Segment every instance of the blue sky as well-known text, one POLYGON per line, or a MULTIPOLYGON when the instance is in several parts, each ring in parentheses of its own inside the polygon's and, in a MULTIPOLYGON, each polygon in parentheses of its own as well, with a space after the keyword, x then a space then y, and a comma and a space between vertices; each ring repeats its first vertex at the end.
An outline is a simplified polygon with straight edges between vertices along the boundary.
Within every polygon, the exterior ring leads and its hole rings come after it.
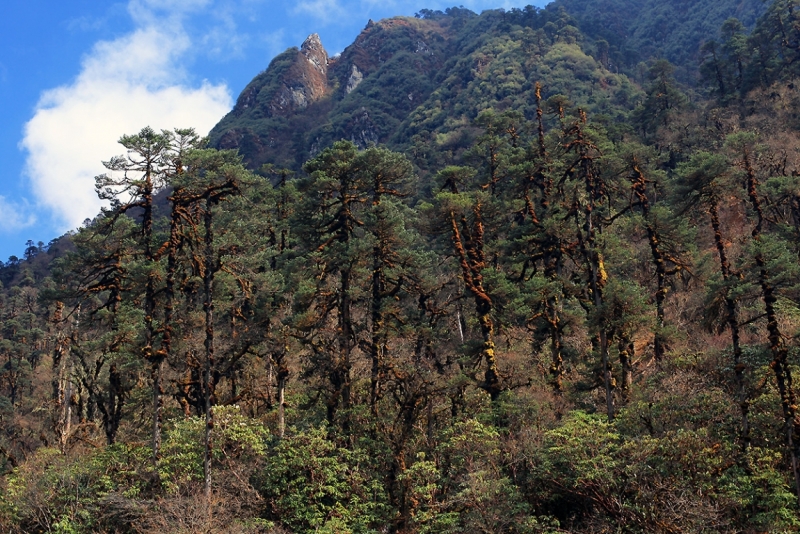
MULTIPOLYGON (((0 252, 0 262, 12 255, 21 256, 27 240, 48 242, 97 214, 100 205, 93 193, 94 176, 104 171, 101 161, 123 152, 115 141, 124 133, 134 133, 146 125, 158 129, 192 126, 204 134, 229 110, 239 93, 254 76, 266 68, 273 57, 290 46, 299 46, 310 33, 319 33, 328 53, 335 54, 351 43, 370 18, 377 20, 394 15, 412 15, 423 8, 443 9, 455 3, 442 0, 132 0, 111 3, 107 0, 6 0, 0 22, 0 252)), ((464 0, 458 4, 478 12, 487 9, 544 5, 544 0, 464 0)))

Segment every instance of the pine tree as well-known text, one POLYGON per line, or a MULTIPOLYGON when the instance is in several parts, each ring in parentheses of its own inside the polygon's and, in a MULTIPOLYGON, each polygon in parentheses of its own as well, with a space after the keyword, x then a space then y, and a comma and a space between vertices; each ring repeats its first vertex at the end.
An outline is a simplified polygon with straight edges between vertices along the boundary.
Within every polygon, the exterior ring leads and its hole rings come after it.
POLYGON ((494 402, 498 399, 503 390, 498 369, 495 341, 494 303, 485 286, 483 273, 487 266, 484 236, 485 228, 484 207, 489 200, 481 185, 471 191, 469 186, 474 184, 475 171, 471 168, 450 166, 439 172, 438 178, 442 184, 442 192, 437 196, 446 221, 450 229, 452 245, 461 273, 461 277, 464 287, 474 301, 476 314, 481 334, 481 343, 479 359, 484 362, 484 378, 478 384, 480 388, 487 392, 494 402))
POLYGON ((738 309, 739 305, 734 289, 739 277, 734 270, 726 245, 726 239, 724 235, 719 213, 720 202, 725 190, 725 184, 729 169, 728 162, 724 155, 704 152, 696 152, 691 159, 678 168, 679 176, 676 194, 683 200, 684 210, 699 208, 703 211, 707 211, 718 259, 719 271, 723 281, 722 301, 724 305, 721 323, 729 329, 731 337, 731 344, 735 377, 736 399, 740 409, 741 418, 740 437, 742 449, 746 450, 750 444, 749 397, 745 380, 746 365, 743 359, 740 322, 738 309))
POLYGON ((756 135, 748 132, 741 132, 727 137, 726 147, 731 151, 734 164, 744 173, 746 193, 753 214, 752 243, 752 257, 762 300, 764 304, 769 344, 773 359, 771 365, 774 372, 780 398, 784 421, 784 429, 798 501, 800 505, 800 420, 797 411, 797 400, 788 358, 788 350, 782 333, 776 304, 780 301, 780 286, 786 283, 787 275, 786 263, 781 256, 788 252, 784 244, 767 234, 767 226, 771 223, 766 215, 760 191, 760 181, 757 175, 755 156, 756 135))
POLYGON ((158 328, 155 320, 157 284, 160 277, 156 245, 154 241, 154 195, 166 185, 167 172, 170 167, 169 151, 171 146, 171 135, 167 132, 158 133, 146 126, 138 134, 122 136, 119 141, 127 150, 127 155, 115 157, 103 163, 110 172, 96 177, 96 190, 99 198, 110 202, 110 208, 104 208, 104 212, 112 225, 121 217, 129 215, 138 219, 140 231, 138 241, 145 280, 142 306, 144 315, 144 337, 141 356, 151 365, 151 379, 153 386, 153 431, 152 440, 153 462, 157 461, 161 444, 161 359, 154 348, 158 328))

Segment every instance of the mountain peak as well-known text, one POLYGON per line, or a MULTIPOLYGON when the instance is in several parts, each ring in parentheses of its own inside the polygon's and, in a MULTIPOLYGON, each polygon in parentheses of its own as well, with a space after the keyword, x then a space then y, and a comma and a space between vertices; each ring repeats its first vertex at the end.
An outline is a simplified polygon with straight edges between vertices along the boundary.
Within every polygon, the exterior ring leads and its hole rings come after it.
POLYGON ((317 47, 322 48, 321 38, 318 33, 312 33, 305 39, 301 46, 301 50, 304 50, 308 48, 312 48, 317 47))
POLYGON ((320 36, 316 33, 311 33, 301 45, 301 52, 314 67, 318 72, 325 74, 327 70, 328 59, 328 55, 321 42, 320 36))

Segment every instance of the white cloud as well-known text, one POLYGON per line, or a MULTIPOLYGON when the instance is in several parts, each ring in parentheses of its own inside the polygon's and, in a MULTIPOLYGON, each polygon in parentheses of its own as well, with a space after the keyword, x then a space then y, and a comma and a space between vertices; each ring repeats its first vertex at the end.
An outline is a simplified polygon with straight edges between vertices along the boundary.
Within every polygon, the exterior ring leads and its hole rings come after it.
POLYGON ((95 31, 100 30, 107 21, 103 18, 99 17, 82 16, 71 19, 66 22, 66 27, 71 31, 95 31))
MULTIPOLYGON (((98 42, 83 60, 80 71, 72 82, 42 93, 31 120, 25 126, 21 146, 27 153, 25 173, 38 206, 52 213, 55 223, 61 231, 76 227, 86 218, 97 214, 100 204, 94 193, 94 176, 105 171, 101 162, 124 151, 116 141, 122 134, 135 133, 148 124, 156 130, 190 126, 205 134, 232 106, 232 98, 226 85, 192 84, 183 65, 202 55, 220 62, 245 57, 248 49, 259 46, 273 55, 285 49, 286 33, 294 30, 287 25, 282 28, 272 20, 264 24, 269 30, 255 27, 266 14, 272 18, 291 13, 313 23, 304 26, 305 36, 321 26, 347 27, 354 17, 378 19, 409 8, 409 4, 398 0, 299 0, 295 3, 273 0, 128 0, 126 8, 137 29, 112 41, 98 42), (250 35, 236 24, 249 22, 250 35)), ((463 0, 460 4, 477 11, 503 4, 507 7, 528 3, 514 0, 463 0)), ((108 23, 108 17, 74 19, 68 26, 73 30, 96 28, 108 23)), ((414 1, 422 6, 441 9, 454 4, 444 0, 414 1)), ((0 211, 11 213, 8 202, 0 198, 0 211)), ((16 217, 17 225, 31 224, 31 218, 16 217)), ((4 68, 0 64, 0 84, 4 81, 4 68)), ((117 15, 124 4, 114 4, 117 15)))
POLYGON ((143 26, 161 26, 166 27, 165 22, 178 21, 184 16, 192 14, 209 6, 213 0, 130 0, 128 4, 128 11, 138 25, 143 26))
POLYGON ((285 29, 282 28, 276 31, 264 33, 258 36, 258 42, 268 50, 268 57, 272 58, 285 50, 287 38, 285 29))
POLYGON ((3 215, 3 223, 0 227, 0 232, 7 233, 12 233, 31 226, 36 223, 36 218, 31 207, 26 203, 20 204, 9 201, 0 194, 0 211, 3 215))
POLYGON ((200 47, 208 56, 217 60, 222 60, 241 59, 245 57, 245 51, 250 39, 249 35, 238 32, 235 17, 229 10, 220 10, 216 15, 216 22, 202 37, 198 43, 200 47))
POLYGON ((181 19, 188 9, 205 7, 209 0, 131 0, 129 12, 140 25, 134 32, 112 41, 100 41, 83 60, 81 71, 72 83, 45 92, 41 96, 33 117, 25 126, 21 145, 27 152, 26 173, 38 202, 51 211, 63 230, 78 226, 85 218, 96 215, 101 205, 94 192, 94 176, 105 172, 101 162, 125 150, 115 141, 123 134, 136 132, 148 125, 157 130, 192 126, 202 133, 206 132, 231 108, 232 100, 227 86, 204 83, 197 87, 187 86, 187 75, 181 67, 181 61, 194 45, 180 25, 181 19))
POLYGON ((294 14, 301 14, 311 16, 323 24, 327 24, 337 20, 344 16, 348 16, 348 12, 340 5, 339 0, 300 0, 296 5, 294 9, 294 14))

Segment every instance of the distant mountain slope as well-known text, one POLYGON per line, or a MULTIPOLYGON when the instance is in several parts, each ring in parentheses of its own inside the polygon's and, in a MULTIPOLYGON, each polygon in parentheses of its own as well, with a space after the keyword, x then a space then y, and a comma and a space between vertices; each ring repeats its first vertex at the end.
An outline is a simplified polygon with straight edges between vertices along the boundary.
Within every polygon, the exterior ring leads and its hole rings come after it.
POLYGON ((346 138, 363 147, 376 142, 410 153, 419 167, 436 166, 470 143, 472 123, 482 109, 514 109, 531 118, 535 109, 534 84, 541 83, 544 100, 559 95, 608 121, 621 123, 641 100, 641 88, 624 75, 638 72, 635 82, 643 81, 639 61, 662 56, 696 73, 696 52, 702 40, 717 37, 717 30, 726 18, 737 15, 748 26, 766 9, 760 0, 722 0, 711 2, 688 0, 558 0, 544 9, 489 10, 479 15, 460 7, 441 12, 424 10, 416 18, 398 17, 369 23, 353 43, 338 56, 329 57, 317 35, 310 36, 299 49, 293 47, 275 58, 242 92, 234 109, 210 132, 214 147, 239 149, 251 169, 266 163, 297 169, 302 163, 335 140, 346 138))
POLYGON ((758 0, 556 0, 546 8, 550 10, 565 9, 577 22, 580 29, 593 39, 605 39, 610 45, 612 54, 630 66, 654 56, 662 57, 680 66, 696 67, 697 52, 703 40, 716 37, 722 22, 731 17, 737 18, 748 28, 753 28, 758 17, 764 13, 769 2, 758 0))
POLYGON ((536 81, 543 81, 545 98, 559 93, 594 111, 614 114, 630 107, 630 100, 637 90, 624 76, 614 74, 590 55, 591 45, 561 12, 541 10, 488 11, 479 16, 463 8, 442 12, 426 12, 419 18, 399 17, 368 24, 358 38, 340 56, 329 58, 316 35, 310 36, 299 49, 290 49, 274 59, 267 70, 258 75, 241 94, 234 109, 210 132, 213 146, 239 149, 250 167, 271 163, 294 168, 336 139, 346 138, 363 147, 371 143, 383 143, 395 148, 408 148, 415 143, 453 143, 483 108, 518 109, 530 115, 535 107, 533 93, 536 81))
POLYGON ((445 58, 445 45, 455 21, 449 19, 447 24, 414 18, 395 18, 376 23, 370 22, 356 40, 340 56, 329 58, 316 34, 309 37, 299 49, 290 49, 274 59, 267 70, 258 75, 242 92, 235 107, 211 132, 212 143, 218 147, 240 149, 251 166, 272 162, 295 168, 323 143, 335 138, 350 138, 362 146, 372 142, 384 142, 393 134, 404 117, 428 97, 434 87, 433 81, 445 58))

